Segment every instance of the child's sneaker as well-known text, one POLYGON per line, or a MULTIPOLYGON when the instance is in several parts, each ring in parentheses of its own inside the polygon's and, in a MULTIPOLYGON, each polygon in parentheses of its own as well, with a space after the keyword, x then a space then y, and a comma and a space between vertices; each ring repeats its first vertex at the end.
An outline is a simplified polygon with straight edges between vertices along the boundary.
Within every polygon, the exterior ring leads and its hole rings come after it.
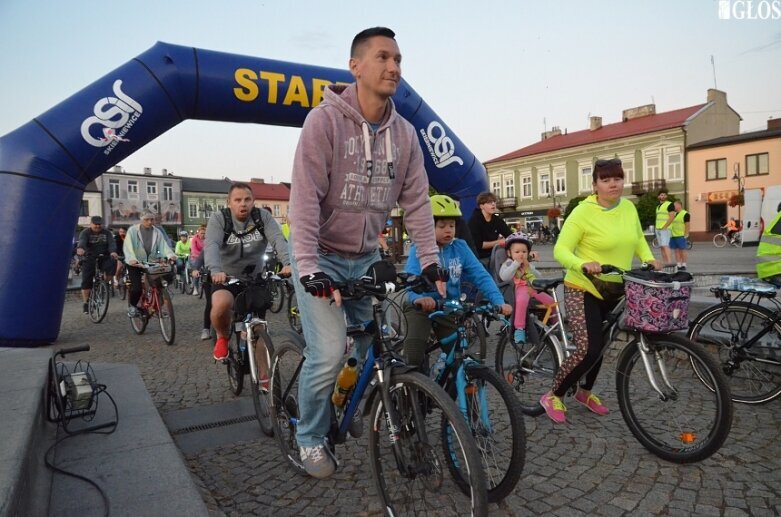
POLYGON ((584 390, 578 390, 575 396, 575 400, 584 405, 593 412, 601 416, 605 416, 609 413, 609 409, 601 403, 601 400, 596 395, 592 394, 586 396, 584 390))
POLYGON ((546 413, 555 423, 566 423, 566 407, 559 397, 554 395, 552 392, 548 392, 541 397, 540 402, 546 413))
POLYGON ((514 341, 517 343, 525 343, 525 339, 526 335, 525 333, 525 329, 516 329, 514 332, 514 341))

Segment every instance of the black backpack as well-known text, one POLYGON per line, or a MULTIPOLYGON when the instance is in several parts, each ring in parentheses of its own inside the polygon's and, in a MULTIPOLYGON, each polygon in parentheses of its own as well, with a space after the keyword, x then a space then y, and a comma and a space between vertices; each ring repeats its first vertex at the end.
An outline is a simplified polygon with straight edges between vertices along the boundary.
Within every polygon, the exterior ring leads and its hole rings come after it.
MULTIPOLYGON (((264 224, 262 220, 260 209, 256 207, 253 207, 250 212, 250 216, 254 224, 242 232, 237 232, 234 226, 232 216, 229 208, 222 208, 221 210, 224 220, 224 230, 223 245, 225 245, 230 236, 235 235, 241 243, 244 237, 255 232, 257 229, 267 241, 264 230, 264 224)), ((241 247, 240 256, 243 256, 243 244, 241 247)))

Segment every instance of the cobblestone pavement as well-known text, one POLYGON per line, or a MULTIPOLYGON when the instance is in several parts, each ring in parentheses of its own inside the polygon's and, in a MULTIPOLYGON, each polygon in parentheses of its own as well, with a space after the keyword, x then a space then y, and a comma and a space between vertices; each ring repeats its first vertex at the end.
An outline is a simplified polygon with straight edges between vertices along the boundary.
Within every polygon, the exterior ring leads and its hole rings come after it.
MULTIPOLYGON (((512 494, 500 504, 490 506, 491 515, 553 514, 558 515, 781 515, 781 400, 762 406, 737 405, 731 434, 721 451, 701 463, 681 466, 662 461, 645 450, 630 434, 620 415, 615 397, 613 363, 608 357, 595 389, 613 411, 607 417, 597 417, 571 402, 567 425, 556 426, 544 416, 536 419, 527 418, 527 457, 523 477, 512 494)), ((367 462, 365 438, 336 449, 342 465, 331 479, 318 481, 297 474, 284 463, 273 438, 255 437, 249 440, 218 444, 184 456, 206 503, 214 515, 377 515, 380 509, 367 462)), ((174 302, 178 335, 175 346, 164 346, 156 321, 152 321, 144 335, 134 335, 124 314, 124 303, 114 298, 105 321, 96 326, 81 314, 81 302, 69 294, 56 347, 89 344, 93 349, 83 357, 96 362, 136 363, 160 413, 222 404, 236 399, 229 391, 225 368, 211 360, 212 343, 199 340, 203 302, 195 297, 176 294, 174 302)), ((271 337, 288 327, 280 315, 269 315, 271 337)), ((489 339, 489 349, 496 339, 489 339)))

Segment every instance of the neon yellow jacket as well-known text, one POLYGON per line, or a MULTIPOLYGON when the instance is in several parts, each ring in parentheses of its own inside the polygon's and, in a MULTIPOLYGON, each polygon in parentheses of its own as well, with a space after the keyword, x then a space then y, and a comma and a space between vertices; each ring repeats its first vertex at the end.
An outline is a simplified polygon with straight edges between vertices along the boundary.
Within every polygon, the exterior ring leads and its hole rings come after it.
MULTIPOLYGON (((622 198, 617 205, 611 208, 605 208, 598 204, 595 195, 591 195, 580 203, 566 219, 554 249, 554 257, 566 270, 565 283, 577 288, 584 289, 598 298, 602 297, 589 279, 582 271, 582 265, 588 262, 597 262, 601 264, 609 264, 625 269, 631 269, 633 257, 637 255, 644 263, 655 259, 644 236, 636 208, 629 200, 622 198)), ((622 282, 619 275, 602 275, 598 277, 604 281, 622 282)))
POLYGON ((760 239, 756 256, 758 262, 756 266, 757 276, 761 279, 768 278, 777 275, 781 275, 781 211, 775 217, 770 224, 767 225, 760 239))
POLYGON ((684 237, 686 234, 686 224, 684 220, 685 216, 689 213, 685 210, 681 209, 676 215, 670 227, 672 237, 684 237))

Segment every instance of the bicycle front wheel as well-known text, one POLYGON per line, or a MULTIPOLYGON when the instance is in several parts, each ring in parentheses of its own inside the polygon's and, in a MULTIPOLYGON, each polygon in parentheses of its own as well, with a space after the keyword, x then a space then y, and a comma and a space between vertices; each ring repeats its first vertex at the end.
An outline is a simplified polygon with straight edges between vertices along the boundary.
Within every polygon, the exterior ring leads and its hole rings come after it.
POLYGON ((713 237, 713 243, 715 247, 721 248, 725 246, 727 242, 727 239, 725 235, 721 233, 717 234, 713 237))
POLYGON ((271 403, 271 397, 269 389, 269 380, 270 358, 273 354, 273 345, 270 336, 259 325, 252 330, 256 338, 253 348, 256 371, 251 376, 251 391, 255 413, 262 432, 268 436, 273 436, 274 434, 270 407, 271 403))
POLYGON ((288 299, 288 321, 291 329, 297 333, 302 334, 302 326, 298 308, 297 303, 296 295, 294 290, 292 290, 288 299))
MULTIPOLYGON (((467 383, 464 395, 467 413, 466 419, 481 455, 482 465, 486 475, 488 503, 498 503, 511 493, 520 478, 525 462, 525 428, 521 406, 512 389, 496 372, 481 364, 468 364, 465 369, 467 383)), ((464 478, 460 465, 448 460, 448 466, 458 485, 464 491, 469 489, 468 480, 464 478)), ((451 396, 456 397, 455 383, 451 383, 451 396)))
POLYGON ((284 306, 285 290, 282 282, 274 281, 271 288, 272 302, 269 310, 273 313, 279 313, 283 306, 284 306))
POLYGON ((646 370, 639 340, 632 341, 623 349, 617 361, 616 384, 618 402, 623 417, 632 433, 645 448, 664 460, 677 463, 689 463, 703 460, 718 451, 728 436, 732 423, 733 407, 726 378, 710 355, 698 345, 682 336, 671 334, 667 335, 646 335, 650 373, 646 370), (652 377, 664 395, 659 394, 650 383, 652 377), (706 376, 707 382, 700 381, 700 375, 706 376))
POLYGON ((690 327, 688 337, 701 345, 716 358, 722 371, 726 374, 730 387, 733 401, 750 404, 760 404, 773 400, 781 395, 781 323, 774 323, 774 312, 764 307, 743 301, 734 301, 715 305, 706 309, 695 318, 690 327), (762 338, 750 347, 744 347, 745 343, 765 329, 770 330, 762 338))
POLYGON ((158 321, 159 319, 161 333, 164 341, 167 345, 173 345, 175 338, 175 320, 172 302, 169 294, 166 289, 157 289, 159 300, 158 321))
POLYGON ((390 407, 385 407, 382 394, 377 394, 370 411, 369 455, 374 482, 387 515, 435 514, 440 515, 487 515, 487 503, 485 473, 481 466, 481 458, 467 424, 453 402, 442 389, 431 380, 417 372, 393 373, 387 385, 390 407), (466 494, 450 476, 445 475, 445 462, 455 463, 466 481, 466 494), (388 429, 392 421, 398 428, 388 429))
POLYGON ((550 390, 556 373, 559 367, 559 362, 555 347, 550 338, 540 339, 544 334, 544 328, 535 325, 534 329, 528 328, 527 342, 516 344, 512 338, 512 330, 508 329, 502 333, 497 347, 495 361, 495 368, 497 372, 514 390, 519 401, 522 412, 529 416, 538 416, 545 412, 539 402, 540 396, 550 390))
POLYGON ((108 285, 104 280, 94 282, 88 301, 88 310, 90 318, 96 324, 101 322, 105 317, 107 313, 109 302, 109 294, 108 285))
POLYGON ((304 359, 303 354, 303 343, 298 336, 294 337, 289 333, 285 333, 275 346, 275 351, 272 358, 271 373, 271 412, 273 428, 282 454, 295 470, 299 472, 305 472, 300 458, 296 435, 297 425, 300 415, 298 406, 299 394, 299 378, 304 359))

